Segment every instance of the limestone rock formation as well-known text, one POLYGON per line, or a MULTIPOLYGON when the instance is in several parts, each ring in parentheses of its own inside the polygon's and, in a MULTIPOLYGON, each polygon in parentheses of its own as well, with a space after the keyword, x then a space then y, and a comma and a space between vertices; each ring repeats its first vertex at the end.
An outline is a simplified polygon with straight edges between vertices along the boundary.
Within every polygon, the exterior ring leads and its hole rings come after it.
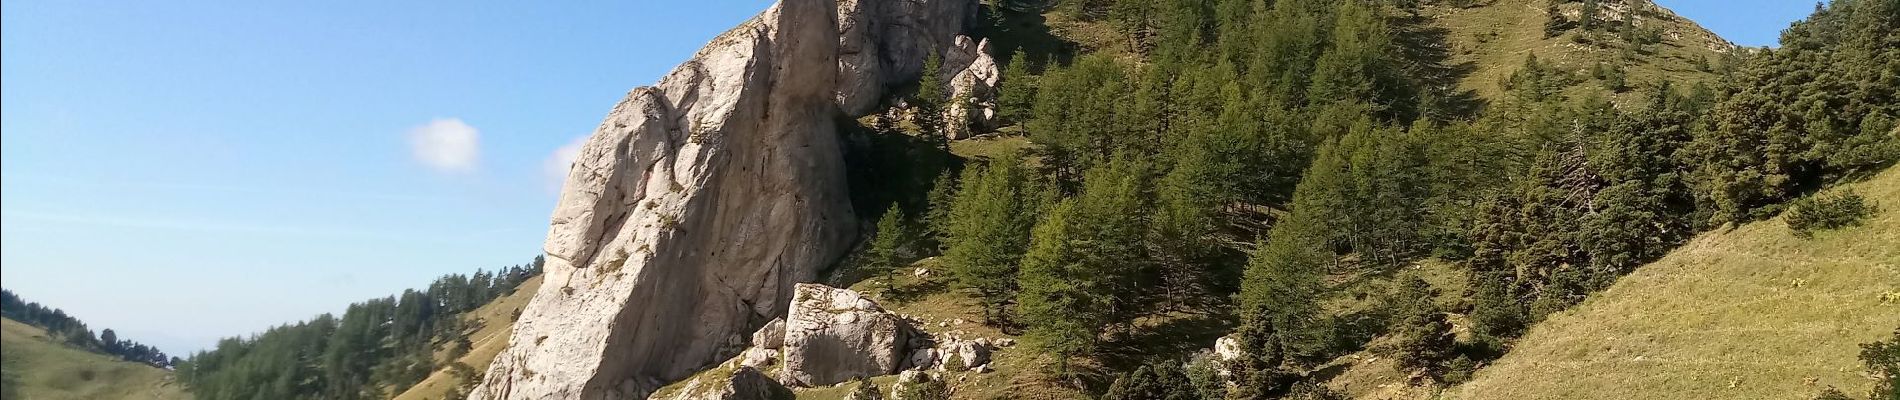
POLYGON ((950 139, 965 139, 977 133, 972 128, 988 131, 997 128, 997 117, 996 91, 1002 77, 997 62, 991 55, 989 40, 976 41, 966 36, 957 36, 954 45, 944 53, 942 73, 946 75, 937 78, 947 87, 951 100, 944 109, 945 130, 950 139))
POLYGON ((546 241, 545 281, 512 329, 509 348, 497 357, 471 399, 637 399, 666 383, 682 379, 744 350, 747 334, 788 309, 794 283, 813 281, 820 269, 841 257, 851 242, 856 218, 849 207, 835 123, 839 117, 869 112, 888 86, 915 79, 927 52, 945 49, 975 10, 975 0, 785 0, 717 38, 653 87, 636 88, 611 111, 580 150, 554 212, 546 241))
POLYGON ((771 350, 776 350, 781 348, 784 342, 785 326, 785 322, 783 318, 775 318, 753 334, 753 342, 754 347, 771 350))
POLYGON ((783 353, 785 363, 779 381, 794 386, 826 386, 858 378, 895 374, 904 367, 914 338, 921 338, 922 334, 898 316, 884 310, 858 292, 815 284, 799 284, 786 323, 783 353))

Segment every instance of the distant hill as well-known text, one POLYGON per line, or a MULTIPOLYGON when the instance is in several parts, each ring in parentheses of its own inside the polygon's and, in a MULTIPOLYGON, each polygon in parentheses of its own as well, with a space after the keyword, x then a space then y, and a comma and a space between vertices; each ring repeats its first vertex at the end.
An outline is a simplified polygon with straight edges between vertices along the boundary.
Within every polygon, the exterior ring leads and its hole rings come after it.
POLYGON ((1500 82, 1523 65, 1526 58, 1533 54, 1546 62, 1588 77, 1600 63, 1606 68, 1621 68, 1627 88, 1619 91, 1605 89, 1603 83, 1573 87, 1572 94, 1594 92, 1622 100, 1666 79, 1679 83, 1705 82, 1718 76, 1714 73, 1737 47, 1730 42, 1651 0, 1604 0, 1591 27, 1580 26, 1583 2, 1555 2, 1547 0, 1468 0, 1465 7, 1452 6, 1460 1, 1437 1, 1420 13, 1441 29, 1451 47, 1451 63, 1470 69, 1460 86, 1486 97, 1496 97, 1502 90, 1500 82), (1553 15, 1564 18, 1556 24, 1565 28, 1553 28, 1553 15), (1559 3, 1554 10, 1548 3, 1559 3))
POLYGON ((152 400, 191 399, 175 381, 169 371, 141 363, 122 361, 116 358, 69 346, 56 341, 45 330, 9 319, 0 319, 0 348, 6 358, 6 374, 17 377, 19 394, 29 400, 62 400, 66 399, 105 400, 125 399, 152 400))
POLYGON ((1880 203, 1881 211, 1862 226, 1816 233, 1812 239, 1797 238, 1780 218, 1705 234, 1657 262, 1644 267, 1572 309, 1554 315, 1531 330, 1508 355, 1478 372, 1472 381, 1449 392, 1459 399, 1590 399, 1633 398, 1656 399, 1806 399, 1830 385, 1858 395, 1873 385, 1858 361, 1859 344, 1885 339, 1900 325, 1900 304, 1881 298, 1900 288, 1900 216, 1900 169, 1890 169, 1867 181, 1843 186, 1880 203))

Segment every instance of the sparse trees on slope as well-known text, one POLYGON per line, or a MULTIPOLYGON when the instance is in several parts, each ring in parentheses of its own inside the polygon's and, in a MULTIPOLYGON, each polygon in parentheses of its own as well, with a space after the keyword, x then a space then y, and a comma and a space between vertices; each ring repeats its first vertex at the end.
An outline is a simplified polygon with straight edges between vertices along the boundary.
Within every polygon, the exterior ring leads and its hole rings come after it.
POLYGON ((1781 47, 1758 55, 1732 76, 1723 99, 1713 109, 1706 129, 1698 129, 1686 152, 1694 169, 1689 181, 1696 186, 1699 198, 1716 210, 1715 222, 1743 221, 1770 215, 1778 204, 1839 177, 1890 163, 1900 156, 1900 141, 1891 134, 1900 118, 1900 67, 1900 4, 1889 0, 1849 0, 1832 2, 1784 32, 1781 47))

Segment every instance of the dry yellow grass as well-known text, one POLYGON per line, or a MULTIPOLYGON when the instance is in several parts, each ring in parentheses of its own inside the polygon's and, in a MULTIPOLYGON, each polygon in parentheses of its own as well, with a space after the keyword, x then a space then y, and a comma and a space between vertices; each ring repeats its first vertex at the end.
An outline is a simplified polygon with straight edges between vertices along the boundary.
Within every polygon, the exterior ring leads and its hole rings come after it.
POLYGON ((169 371, 143 364, 123 361, 114 358, 70 347, 52 341, 42 329, 9 319, 0 319, 0 350, 16 360, 18 371, 8 371, 19 375, 22 396, 35 400, 116 400, 174 400, 191 398, 173 379, 169 371))
POLYGON ((1509 354, 1451 393, 1461 399, 1807 399, 1828 385, 1854 393, 1864 392, 1872 385, 1857 357, 1859 344, 1887 338, 1900 323, 1900 304, 1883 303, 1882 294, 1900 290, 1900 194, 1900 169, 1891 169, 1865 182, 1847 185, 1885 208, 1862 226, 1814 234, 1813 239, 1796 238, 1779 218, 1703 235, 1658 262, 1642 268, 1587 301, 1534 327, 1509 354))
MULTIPOLYGON (((542 278, 538 276, 522 283, 513 294, 499 298, 463 316, 464 320, 471 326, 478 326, 469 337, 472 347, 469 353, 454 361, 469 365, 479 373, 485 372, 490 363, 507 347, 512 325, 514 312, 524 307, 541 285, 542 278)), ((428 400, 445 399, 460 383, 447 367, 436 371, 419 383, 393 398, 399 400, 428 400)), ((443 358, 444 354, 438 354, 438 358, 443 358)))
MULTIPOLYGON (((1427 11, 1435 26, 1444 29, 1452 56, 1451 63, 1470 65, 1471 72, 1460 85, 1461 89, 1472 90, 1484 97, 1495 98, 1502 93, 1501 80, 1520 69, 1527 57, 1534 53, 1541 59, 1587 77, 1588 69, 1599 62, 1618 62, 1623 59, 1621 40, 1607 39, 1608 45, 1579 44, 1572 39, 1576 31, 1552 38, 1544 37, 1544 24, 1547 20, 1546 0, 1484 0, 1485 5, 1467 8, 1436 6, 1427 11)), ((1638 19, 1664 29, 1663 43, 1649 46, 1651 54, 1641 54, 1634 60, 1628 60, 1627 78, 1631 86, 1652 85, 1666 78, 1682 84, 1711 80, 1715 74, 1696 70, 1697 58, 1704 58, 1712 63, 1718 61, 1727 42, 1687 18, 1672 17, 1668 19, 1638 19)), ((1606 92, 1593 83, 1580 85, 1570 90, 1572 95, 1606 92)), ((1643 90, 1633 90, 1615 97, 1619 100, 1643 94, 1643 90)), ((1628 0, 1652 5, 1651 0, 1628 0)))

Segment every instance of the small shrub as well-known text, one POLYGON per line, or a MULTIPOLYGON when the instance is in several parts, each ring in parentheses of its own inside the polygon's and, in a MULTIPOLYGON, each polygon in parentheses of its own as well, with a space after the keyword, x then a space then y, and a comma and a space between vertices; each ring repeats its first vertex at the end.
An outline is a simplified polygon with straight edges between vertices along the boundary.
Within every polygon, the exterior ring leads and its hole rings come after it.
POLYGON ((1853 400, 1853 399, 1838 389, 1831 386, 1821 391, 1813 400, 1853 400))
POLYGON ((1872 398, 1877 399, 1900 399, 1900 328, 1896 328, 1893 338, 1887 341, 1862 344, 1862 350, 1859 356, 1868 369, 1878 380, 1875 384, 1872 398))
POLYGON ((1858 225, 1867 217, 1877 211, 1876 207, 1857 193, 1849 191, 1830 195, 1813 196, 1794 201, 1787 211, 1786 223, 1797 235, 1806 237, 1818 230, 1829 230, 1858 225))
POLYGON ((1468 381, 1477 368, 1476 362, 1469 357, 1461 355, 1449 362, 1444 373, 1443 380, 1445 384, 1456 384, 1468 381))
POLYGON ((845 398, 848 400, 882 400, 883 396, 876 384, 869 381, 861 377, 854 379, 855 389, 845 398))
POLYGON ((1345 400, 1349 398, 1338 392, 1332 390, 1320 384, 1309 382, 1303 382, 1293 386, 1289 393, 1284 399, 1295 400, 1345 400))
POLYGON ((965 371, 968 367, 964 359, 960 356, 960 352, 952 351, 945 360, 943 365, 945 370, 954 372, 965 371))
POLYGON ((906 382, 901 379, 893 389, 893 399, 917 400, 943 400, 949 398, 949 391, 946 383, 942 380, 927 374, 918 376, 922 380, 915 382, 906 382))

